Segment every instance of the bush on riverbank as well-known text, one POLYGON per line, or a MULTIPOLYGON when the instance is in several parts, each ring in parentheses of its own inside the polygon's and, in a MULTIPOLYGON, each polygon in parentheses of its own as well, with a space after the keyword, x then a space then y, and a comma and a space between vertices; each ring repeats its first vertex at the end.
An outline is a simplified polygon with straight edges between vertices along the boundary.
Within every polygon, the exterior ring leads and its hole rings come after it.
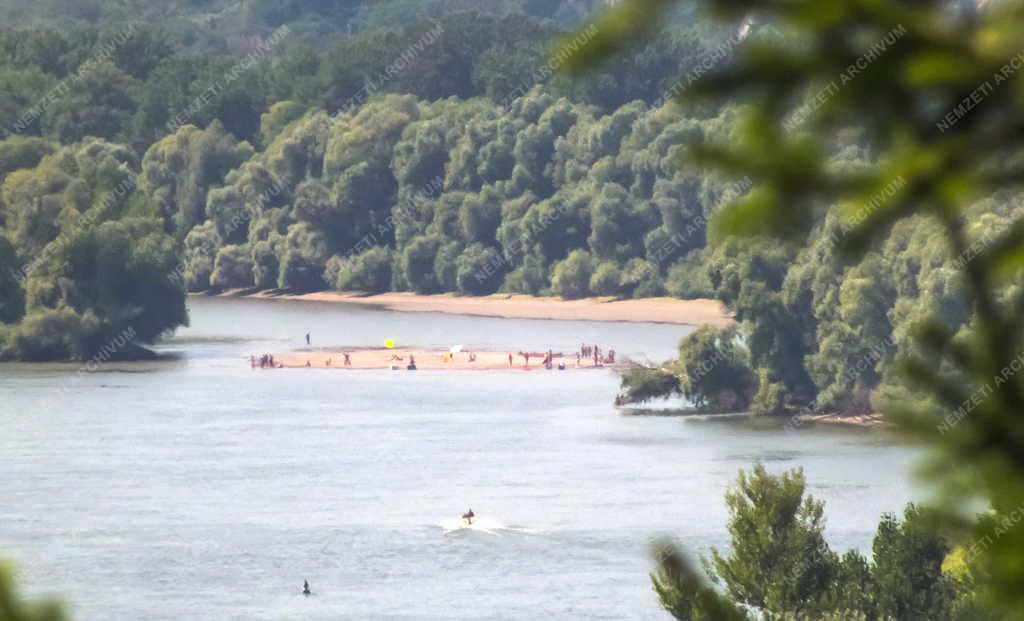
POLYGON ((699 410, 722 412, 739 412, 748 408, 757 388, 757 378, 750 366, 749 353, 740 339, 738 328, 734 326, 722 328, 710 326, 702 326, 680 341, 678 359, 660 368, 632 367, 621 374, 621 391, 615 401, 618 406, 680 395, 686 397, 699 410))
POLYGON ((678 376, 671 370, 663 368, 649 368, 637 365, 622 372, 621 377, 621 390, 615 401, 616 405, 626 405, 643 403, 653 399, 664 398, 682 394, 682 387, 678 376))

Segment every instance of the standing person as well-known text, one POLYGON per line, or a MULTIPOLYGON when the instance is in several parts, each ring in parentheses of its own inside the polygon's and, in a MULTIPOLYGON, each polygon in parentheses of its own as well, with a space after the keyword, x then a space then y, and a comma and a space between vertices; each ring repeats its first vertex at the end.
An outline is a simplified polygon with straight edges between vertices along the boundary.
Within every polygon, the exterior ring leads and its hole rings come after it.
POLYGON ((510 352, 508 355, 508 362, 509 368, 512 368, 513 366, 513 356, 510 352))
POLYGON ((581 365, 581 354, 578 352, 576 356, 576 366, 578 369, 581 365))
POLYGON ((311 339, 310 334, 308 331, 305 336, 305 338, 307 345, 310 345, 311 343, 311 339))
POLYGON ((343 353, 344 359, 344 366, 351 366, 351 362, 350 357, 348 353, 343 353))
POLYGON ((528 367, 529 365, 529 360, 530 356, 529 352, 525 352, 524 354, 525 362, 525 366, 528 367))

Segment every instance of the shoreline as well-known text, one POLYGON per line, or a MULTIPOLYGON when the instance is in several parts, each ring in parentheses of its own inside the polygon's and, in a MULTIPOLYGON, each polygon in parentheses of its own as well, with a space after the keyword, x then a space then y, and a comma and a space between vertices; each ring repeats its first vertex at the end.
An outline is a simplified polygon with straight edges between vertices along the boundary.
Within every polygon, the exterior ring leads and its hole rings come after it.
POLYGON ((228 297, 347 304, 352 304, 401 312, 434 312, 448 314, 501 318, 609 322, 655 323, 698 326, 703 325, 727 326, 735 322, 720 302, 708 299, 682 300, 667 297, 620 300, 609 298, 586 298, 575 300, 514 294, 497 294, 489 296, 459 296, 452 294, 425 295, 403 292, 397 292, 372 295, 323 291, 303 294, 280 293, 275 291, 230 290, 219 293, 197 293, 189 296, 228 297))

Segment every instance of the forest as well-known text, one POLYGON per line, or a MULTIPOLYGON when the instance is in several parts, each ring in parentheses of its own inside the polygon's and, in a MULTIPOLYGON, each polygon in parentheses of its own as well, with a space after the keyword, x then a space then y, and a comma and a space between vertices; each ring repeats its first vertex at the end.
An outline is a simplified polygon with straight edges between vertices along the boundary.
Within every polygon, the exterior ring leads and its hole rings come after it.
MULTIPOLYGON (((234 31, 248 33, 248 48, 225 35, 219 46, 175 25, 125 24, 117 15, 95 10, 59 30, 49 26, 0 30, 0 115, 4 120, 0 145, 0 357, 31 360, 88 358, 130 325, 137 332, 128 356, 187 321, 184 293, 236 289, 450 292, 474 296, 500 292, 564 296, 717 298, 728 305, 742 329, 731 337, 712 334, 705 348, 741 334, 743 344, 730 353, 741 372, 695 379, 674 365, 627 375, 621 403, 680 393, 707 407, 780 413, 809 408, 855 413, 872 410, 872 398, 891 389, 886 380, 893 359, 911 346, 902 335, 926 309, 938 309, 951 330, 968 321, 961 274, 925 222, 904 221, 875 249, 853 264, 837 258, 836 243, 854 223, 833 205, 822 205, 804 243, 781 244, 767 239, 708 245, 715 213, 750 186, 680 162, 687 144, 730 139, 738 122, 739 102, 677 104, 673 100, 705 66, 729 58, 740 39, 735 30, 679 13, 653 36, 582 78, 570 77, 558 66, 593 36, 557 2, 508 3, 486 14, 423 2, 417 22, 375 28, 372 16, 390 2, 368 11, 340 1, 299 5, 251 2, 248 14, 231 16, 234 31), (360 23, 356 34, 323 38, 309 33, 309 22, 360 23)), ((976 205, 978 227, 997 228, 1014 218, 1016 207, 1007 200, 976 205)), ((854 170, 869 158, 861 137, 851 131, 832 158, 854 170)), ((905 189, 897 183, 878 191, 877 206, 905 189)))

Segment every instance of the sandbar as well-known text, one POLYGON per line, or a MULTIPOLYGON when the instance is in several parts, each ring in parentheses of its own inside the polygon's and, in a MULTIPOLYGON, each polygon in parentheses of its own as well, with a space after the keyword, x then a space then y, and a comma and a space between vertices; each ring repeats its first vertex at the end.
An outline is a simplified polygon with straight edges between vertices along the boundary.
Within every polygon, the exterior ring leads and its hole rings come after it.
MULTIPOLYGON (((547 371, 543 364, 544 352, 531 352, 528 364, 524 352, 512 351, 465 351, 454 353, 440 349, 398 348, 350 348, 342 349, 295 351, 273 355, 275 364, 283 368, 306 368, 344 370, 397 370, 406 371, 411 359, 415 360, 417 370, 477 370, 481 371, 510 370, 547 371), (345 364, 344 353, 349 354, 349 365, 345 364), (476 360, 471 360, 471 352, 476 360), (512 357, 511 365, 509 359, 510 353, 512 357)), ((563 363, 566 371, 573 371, 618 368, 619 364, 603 363, 595 364, 593 359, 581 359, 577 367, 576 352, 553 352, 553 362, 551 371, 559 371, 558 364, 563 363)))

